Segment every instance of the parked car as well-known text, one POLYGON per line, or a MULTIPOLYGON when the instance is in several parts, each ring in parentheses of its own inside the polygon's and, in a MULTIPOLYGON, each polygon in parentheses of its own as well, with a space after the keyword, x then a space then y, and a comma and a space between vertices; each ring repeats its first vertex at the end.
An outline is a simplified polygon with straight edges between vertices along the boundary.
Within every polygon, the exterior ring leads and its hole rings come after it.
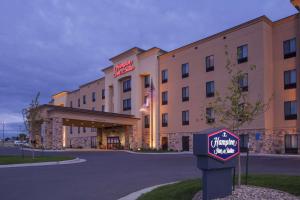
POLYGON ((23 143, 21 141, 17 140, 15 140, 14 143, 15 146, 19 146, 23 143))

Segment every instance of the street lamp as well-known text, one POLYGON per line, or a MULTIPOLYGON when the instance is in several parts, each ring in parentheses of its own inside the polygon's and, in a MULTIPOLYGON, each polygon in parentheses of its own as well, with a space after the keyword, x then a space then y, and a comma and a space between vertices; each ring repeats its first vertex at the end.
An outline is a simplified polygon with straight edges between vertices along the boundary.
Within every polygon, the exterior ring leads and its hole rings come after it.
POLYGON ((290 1, 297 10, 300 11, 300 0, 290 0, 290 1))
POLYGON ((3 138, 3 141, 2 142, 4 148, 4 143, 5 139, 4 136, 5 138, 4 134, 5 124, 4 120, 2 123, 3 133, 2 131, 3 135, 2 134, 3 138))

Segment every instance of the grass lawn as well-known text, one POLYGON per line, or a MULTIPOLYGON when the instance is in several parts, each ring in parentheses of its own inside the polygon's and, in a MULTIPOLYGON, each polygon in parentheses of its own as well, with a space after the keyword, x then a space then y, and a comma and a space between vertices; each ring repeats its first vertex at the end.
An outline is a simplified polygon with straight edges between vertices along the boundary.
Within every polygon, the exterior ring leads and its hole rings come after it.
MULTIPOLYGON (((170 185, 160 187, 152 191, 141 196, 138 200, 153 200, 157 199, 164 200, 191 200, 193 197, 201 188, 199 179, 194 180, 189 180, 177 183, 170 185)), ((263 187, 271 188, 287 192, 296 196, 300 196, 300 176, 296 176, 274 175, 250 175, 248 179, 248 184, 263 187)), ((242 180, 244 181, 245 176, 242 180)))
POLYGON ((74 157, 64 156, 36 156, 34 160, 31 156, 25 156, 23 159, 22 156, 0 156, 0 165, 11 164, 31 163, 43 162, 60 161, 74 159, 74 157))

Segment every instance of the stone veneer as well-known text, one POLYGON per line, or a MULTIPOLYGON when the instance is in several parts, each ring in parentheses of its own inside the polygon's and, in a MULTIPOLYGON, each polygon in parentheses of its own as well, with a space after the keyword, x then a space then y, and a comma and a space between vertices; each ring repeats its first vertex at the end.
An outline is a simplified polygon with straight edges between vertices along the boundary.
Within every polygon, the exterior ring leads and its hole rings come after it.
MULTIPOLYGON (((286 129, 282 130, 242 130, 237 132, 240 134, 249 134, 250 152, 257 153, 274 153, 278 154, 281 153, 285 153, 284 135, 289 134, 297 134, 296 130, 294 129, 286 129), (260 139, 256 141, 256 133, 260 133, 260 139)), ((189 136, 189 147, 191 152, 193 149, 193 134, 197 134, 197 132, 187 132, 183 133, 171 133, 163 135, 168 137, 168 150, 182 151, 182 136, 189 136)), ((298 153, 300 153, 300 149, 299 148, 298 153)))

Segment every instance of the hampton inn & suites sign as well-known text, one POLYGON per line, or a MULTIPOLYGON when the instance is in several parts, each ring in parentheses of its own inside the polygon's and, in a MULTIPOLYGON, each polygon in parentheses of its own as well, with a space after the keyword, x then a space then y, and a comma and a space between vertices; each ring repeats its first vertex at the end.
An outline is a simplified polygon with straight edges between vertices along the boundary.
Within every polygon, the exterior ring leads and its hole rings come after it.
POLYGON ((127 62, 117 64, 114 68, 114 76, 115 78, 120 76, 126 73, 134 70, 135 68, 134 64, 133 66, 133 61, 131 60, 130 60, 126 61, 127 62))

